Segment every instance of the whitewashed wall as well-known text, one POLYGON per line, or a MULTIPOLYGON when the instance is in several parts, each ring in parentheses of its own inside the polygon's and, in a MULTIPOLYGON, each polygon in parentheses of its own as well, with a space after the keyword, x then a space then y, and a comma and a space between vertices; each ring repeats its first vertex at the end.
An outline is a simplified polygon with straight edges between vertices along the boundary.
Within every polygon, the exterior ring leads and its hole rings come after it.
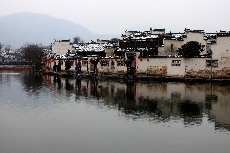
POLYGON ((69 49, 71 51, 72 50, 72 46, 69 39, 69 41, 65 41, 59 40, 61 41, 54 41, 52 44, 52 53, 56 53, 56 55, 62 55, 67 53, 69 49))

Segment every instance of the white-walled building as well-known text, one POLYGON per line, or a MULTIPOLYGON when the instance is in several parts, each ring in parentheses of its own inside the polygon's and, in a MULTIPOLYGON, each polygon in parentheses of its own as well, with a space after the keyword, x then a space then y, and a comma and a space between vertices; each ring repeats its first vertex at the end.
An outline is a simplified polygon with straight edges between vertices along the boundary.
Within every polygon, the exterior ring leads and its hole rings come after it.
POLYGON ((69 51, 67 50, 72 51, 73 49, 73 44, 69 41, 71 40, 54 40, 54 42, 52 44, 52 53, 56 53, 56 55, 63 55, 67 53, 69 51))
POLYGON ((96 43, 92 44, 80 44, 73 49, 73 44, 70 43, 70 40, 54 41, 52 48, 53 53, 60 54, 66 54, 70 50, 78 51, 79 55, 84 52, 84 54, 93 55, 98 52, 103 53, 107 57, 100 58, 100 60, 95 67, 91 62, 90 64, 91 57, 85 56, 84 63, 82 59, 82 71, 90 71, 95 70, 100 73, 126 73, 128 69, 125 63, 129 58, 127 54, 132 55, 131 64, 135 74, 143 74, 168 77, 183 77, 187 76, 208 78, 213 77, 219 78, 230 77, 230 33, 222 31, 218 33, 206 33, 202 30, 195 30, 185 29, 184 33, 165 33, 165 29, 150 29, 150 31, 141 32, 139 31, 126 31, 123 35, 123 41, 119 42, 119 48, 104 43, 100 44, 96 43), (190 58, 186 58, 179 56, 177 50, 190 41, 197 41, 202 45, 203 49, 199 57, 190 58), (120 53, 124 55, 122 57, 120 53), (94 67, 94 69, 90 68, 94 67))

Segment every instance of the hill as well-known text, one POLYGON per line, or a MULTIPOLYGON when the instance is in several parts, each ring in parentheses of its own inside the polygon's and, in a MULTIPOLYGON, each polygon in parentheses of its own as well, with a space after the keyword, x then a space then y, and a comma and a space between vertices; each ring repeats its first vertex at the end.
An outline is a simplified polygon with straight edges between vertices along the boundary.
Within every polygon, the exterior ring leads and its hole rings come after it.
POLYGON ((72 40, 74 36, 79 36, 87 42, 91 40, 102 39, 109 39, 115 36, 103 35, 99 35, 93 33, 83 26, 67 20, 57 18, 42 14, 32 13, 16 13, 18 14, 7 15, 9 16, 0 17, 0 43, 4 44, 9 45, 13 48, 19 48, 26 43, 36 43, 45 45, 49 45, 55 40, 53 39, 59 40, 68 39, 72 40))

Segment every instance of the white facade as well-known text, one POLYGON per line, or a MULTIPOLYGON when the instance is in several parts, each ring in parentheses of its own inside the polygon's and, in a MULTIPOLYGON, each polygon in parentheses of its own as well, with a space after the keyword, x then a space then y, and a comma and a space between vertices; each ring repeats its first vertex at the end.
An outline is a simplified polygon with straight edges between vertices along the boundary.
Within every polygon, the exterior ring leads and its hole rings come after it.
POLYGON ((71 41, 70 43, 70 40, 55 40, 52 44, 52 53, 56 53, 56 55, 63 55, 67 53, 69 49, 71 52, 73 48, 71 41))
POLYGON ((211 45, 211 49, 213 53, 213 58, 219 59, 227 57, 230 57, 230 36, 224 36, 218 37, 217 35, 216 42, 217 43, 212 43, 211 45))
POLYGON ((210 59, 208 58, 186 58, 188 59, 182 58, 169 57, 157 58, 138 58, 139 53, 137 53, 136 62, 136 73, 142 73, 146 74, 164 76, 183 77, 186 75, 193 75, 198 74, 198 72, 203 76, 204 76, 208 77, 208 73, 206 76, 207 71, 208 71, 211 69, 206 67, 206 59, 210 59))
POLYGON ((186 30, 184 34, 180 33, 181 34, 171 34, 176 37, 169 39, 164 39, 164 47, 163 51, 162 48, 159 53, 159 55, 173 55, 173 56, 178 54, 177 51, 183 45, 191 41, 195 41, 200 43, 203 47, 204 51, 200 54, 206 54, 207 50, 207 40, 203 38, 205 38, 205 33, 201 30, 196 30, 194 31, 190 30, 186 30), (179 36, 184 38, 179 39, 179 36))
POLYGON ((177 51, 184 43, 184 42, 179 40, 173 39, 164 39, 164 45, 163 49, 164 50, 160 49, 160 51, 159 48, 162 48, 162 47, 159 47, 158 49, 158 51, 159 49, 159 55, 176 55, 178 54, 177 51))
POLYGON ((184 44, 186 44, 188 42, 192 41, 196 41, 200 43, 203 47, 204 51, 200 54, 205 54, 206 52, 207 42, 208 41, 204 39, 204 37, 205 33, 201 31, 197 32, 198 31, 189 31, 187 32, 186 33, 186 38, 184 38, 184 44))

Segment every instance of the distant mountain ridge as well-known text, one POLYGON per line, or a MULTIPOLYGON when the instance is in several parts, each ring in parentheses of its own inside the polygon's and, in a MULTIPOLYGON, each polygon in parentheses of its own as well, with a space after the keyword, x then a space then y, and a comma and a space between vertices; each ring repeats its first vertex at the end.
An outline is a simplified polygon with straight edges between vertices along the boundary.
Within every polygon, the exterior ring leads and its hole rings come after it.
POLYGON ((91 40, 102 39, 110 39, 117 36, 103 35, 99 35, 93 33, 83 26, 67 20, 57 18, 42 14, 34 13, 16 13, 8 16, 0 17, 0 43, 7 45, 11 45, 12 48, 19 48, 26 43, 34 43, 46 45, 50 45, 54 40, 54 39, 58 40, 69 39, 72 41, 73 37, 78 36, 87 42, 91 40))

